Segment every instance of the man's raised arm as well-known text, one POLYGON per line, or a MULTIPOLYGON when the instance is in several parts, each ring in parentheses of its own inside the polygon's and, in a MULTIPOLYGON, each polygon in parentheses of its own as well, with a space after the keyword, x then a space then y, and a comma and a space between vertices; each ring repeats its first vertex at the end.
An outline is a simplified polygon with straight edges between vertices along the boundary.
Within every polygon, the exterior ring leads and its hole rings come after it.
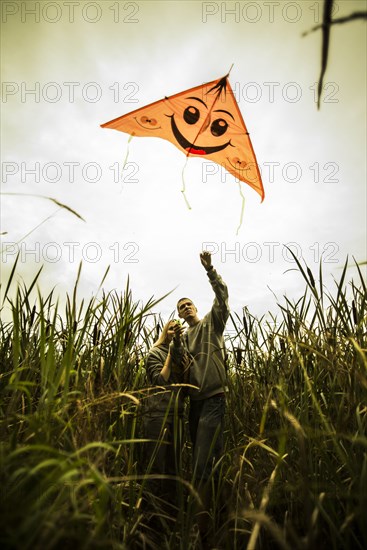
POLYGON ((207 251, 203 251, 200 255, 201 262, 207 273, 211 285, 215 294, 214 302, 211 310, 214 317, 219 323, 221 330, 224 330, 224 328, 229 316, 228 293, 228 288, 220 276, 214 268, 212 264, 211 253, 207 251))

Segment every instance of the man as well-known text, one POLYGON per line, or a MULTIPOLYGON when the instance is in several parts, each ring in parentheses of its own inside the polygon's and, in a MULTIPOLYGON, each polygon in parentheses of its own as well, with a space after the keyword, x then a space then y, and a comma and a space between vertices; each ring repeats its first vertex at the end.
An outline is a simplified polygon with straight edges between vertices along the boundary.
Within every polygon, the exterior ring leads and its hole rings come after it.
POLYGON ((178 314, 189 326, 183 337, 184 344, 191 356, 192 360, 190 367, 190 384, 197 387, 189 389, 190 401, 189 426, 193 449, 193 458, 194 480, 205 483, 211 476, 214 464, 223 455, 223 426, 225 407, 226 375, 225 362, 225 350, 223 334, 229 315, 228 298, 228 291, 226 285, 213 267, 210 253, 206 251, 200 254, 200 260, 206 271, 215 296, 212 308, 201 320, 198 316, 197 309, 191 300, 187 298, 181 298, 177 304, 178 314))

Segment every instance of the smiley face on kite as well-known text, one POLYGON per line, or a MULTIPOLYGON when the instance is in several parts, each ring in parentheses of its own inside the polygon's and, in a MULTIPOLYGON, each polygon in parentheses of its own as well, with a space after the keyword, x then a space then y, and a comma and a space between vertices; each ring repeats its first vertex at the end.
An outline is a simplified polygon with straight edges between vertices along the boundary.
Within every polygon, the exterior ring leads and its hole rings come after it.
POLYGON ((198 156, 205 157, 221 165, 239 180, 247 183, 257 191, 263 200, 264 192, 256 159, 247 130, 229 82, 227 76, 220 79, 165 98, 106 123, 101 127, 114 129, 142 137, 158 137, 168 140, 188 156, 198 156))
POLYGON ((233 116, 228 111, 220 109, 213 110, 210 117, 207 104, 199 98, 194 96, 186 98, 191 104, 185 108, 179 120, 184 128, 181 132, 176 122, 175 115, 168 115, 171 119, 171 127, 172 133, 178 143, 187 154, 196 155, 206 155, 216 153, 223 150, 230 145, 233 147, 230 140, 218 144, 218 138, 224 135, 230 127, 226 119, 215 114, 220 112, 225 114, 233 119, 233 116), (214 137, 218 145, 195 145, 187 136, 194 134, 194 138, 200 133, 200 143, 206 143, 214 137))

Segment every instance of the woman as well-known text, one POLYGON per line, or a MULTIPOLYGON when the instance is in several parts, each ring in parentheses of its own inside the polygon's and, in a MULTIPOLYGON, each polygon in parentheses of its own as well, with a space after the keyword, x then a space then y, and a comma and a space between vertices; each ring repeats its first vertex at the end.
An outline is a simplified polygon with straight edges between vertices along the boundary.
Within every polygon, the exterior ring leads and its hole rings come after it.
MULTIPOLYGON (((166 323, 159 338, 150 350, 147 357, 146 364, 147 378, 151 387, 146 403, 146 409, 144 417, 144 424, 145 438, 152 440, 146 444, 147 458, 147 474, 153 474, 180 475, 181 466, 181 455, 183 443, 183 424, 184 400, 186 395, 185 388, 179 385, 187 382, 188 368, 188 361, 182 349, 180 340, 183 330, 179 322, 174 320, 166 323), (174 362, 172 358, 173 351, 180 358, 178 363, 174 362)), ((162 479, 162 483, 155 483, 161 487, 160 496, 166 499, 172 494, 172 481, 162 479)))

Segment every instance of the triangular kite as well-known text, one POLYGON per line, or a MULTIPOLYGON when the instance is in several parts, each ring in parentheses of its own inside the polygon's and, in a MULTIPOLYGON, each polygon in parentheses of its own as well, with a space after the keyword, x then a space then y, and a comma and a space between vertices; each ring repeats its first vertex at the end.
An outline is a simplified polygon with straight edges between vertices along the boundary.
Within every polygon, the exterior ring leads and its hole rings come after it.
POLYGON ((134 136, 163 138, 171 142, 187 156, 199 156, 217 163, 222 166, 239 180, 249 184, 264 200, 264 191, 258 166, 249 135, 227 76, 222 78, 187 90, 155 102, 101 125, 104 128, 116 129, 134 136))

